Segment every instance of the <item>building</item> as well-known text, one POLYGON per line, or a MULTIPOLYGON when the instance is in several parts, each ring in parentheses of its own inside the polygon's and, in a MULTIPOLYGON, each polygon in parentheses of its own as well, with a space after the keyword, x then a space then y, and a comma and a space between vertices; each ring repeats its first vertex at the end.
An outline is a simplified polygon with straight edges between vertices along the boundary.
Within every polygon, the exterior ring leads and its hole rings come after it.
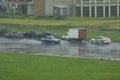
POLYGON ((69 6, 65 8, 67 8, 67 15, 65 16, 72 16, 87 17, 119 17, 120 15, 120 0, 34 0, 34 10, 35 8, 34 12, 35 11, 34 15, 37 16, 54 16, 54 7, 57 6, 69 6))
MULTIPOLYGON (((61 11, 60 12, 64 11, 64 8, 67 7, 67 15, 69 15, 69 10, 68 11, 69 7, 71 5, 73 4, 73 0, 34 0, 34 8, 35 10, 34 10, 34 14, 35 16, 53 16, 54 13, 54 10, 56 6, 57 8, 61 9, 61 11), (68 7, 67 6, 68 6, 68 7), (63 9, 62 8, 63 8, 63 9)), ((59 12, 59 11, 58 11, 59 12)), ((63 12, 64 13, 64 12, 63 12)))
POLYGON ((0 14, 4 14, 6 10, 6 5, 5 0, 0 0, 0 14))
POLYGON ((70 16, 87 17, 119 17, 120 15, 120 0, 7 0, 7 13, 12 14, 22 14, 38 16, 70 16))
POLYGON ((33 15, 34 12, 33 9, 34 11, 33 6, 33 0, 6 0, 7 8, 7 13, 10 14, 22 14, 29 15, 33 15))
POLYGON ((84 17, 115 17, 113 16, 117 17, 115 16, 119 17, 120 15, 120 0, 76 0, 74 4, 76 8, 75 9, 76 14, 75 12, 76 17, 77 16, 84 17))

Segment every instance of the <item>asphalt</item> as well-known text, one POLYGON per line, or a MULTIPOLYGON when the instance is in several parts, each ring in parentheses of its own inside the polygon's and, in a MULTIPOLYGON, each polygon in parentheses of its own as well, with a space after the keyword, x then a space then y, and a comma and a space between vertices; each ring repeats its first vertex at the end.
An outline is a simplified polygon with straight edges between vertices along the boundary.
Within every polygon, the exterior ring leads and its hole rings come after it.
POLYGON ((21 40, 16 39, 12 39, 0 38, 0 51, 3 52, 12 52, 20 54, 25 54, 42 55, 46 55, 59 56, 66 57, 83 58, 102 59, 100 60, 104 59, 113 60, 120 60, 120 43, 118 42, 113 42, 110 44, 105 45, 101 44, 90 44, 90 42, 88 41, 83 41, 82 43, 70 42, 61 40, 61 43, 60 44, 48 43, 42 43, 42 42, 38 40, 26 39, 19 39, 21 40))

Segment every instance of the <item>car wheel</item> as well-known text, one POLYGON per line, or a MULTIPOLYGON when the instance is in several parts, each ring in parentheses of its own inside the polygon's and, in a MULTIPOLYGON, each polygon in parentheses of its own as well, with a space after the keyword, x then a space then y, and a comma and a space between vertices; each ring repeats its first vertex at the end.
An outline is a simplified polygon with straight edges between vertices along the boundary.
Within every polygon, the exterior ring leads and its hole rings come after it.
POLYGON ((93 44, 96 42, 93 40, 91 40, 90 43, 93 44))

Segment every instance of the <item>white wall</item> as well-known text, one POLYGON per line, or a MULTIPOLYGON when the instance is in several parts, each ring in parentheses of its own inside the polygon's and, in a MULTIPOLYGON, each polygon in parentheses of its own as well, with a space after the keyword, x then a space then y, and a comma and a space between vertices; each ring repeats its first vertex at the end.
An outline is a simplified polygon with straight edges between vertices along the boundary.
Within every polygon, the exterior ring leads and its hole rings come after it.
POLYGON ((27 15, 33 15, 33 5, 29 4, 28 6, 27 4, 27 15))
POLYGON ((46 13, 46 16, 53 16, 53 9, 54 5, 60 5, 67 6, 72 5, 74 0, 46 0, 46 11, 45 9, 46 13))

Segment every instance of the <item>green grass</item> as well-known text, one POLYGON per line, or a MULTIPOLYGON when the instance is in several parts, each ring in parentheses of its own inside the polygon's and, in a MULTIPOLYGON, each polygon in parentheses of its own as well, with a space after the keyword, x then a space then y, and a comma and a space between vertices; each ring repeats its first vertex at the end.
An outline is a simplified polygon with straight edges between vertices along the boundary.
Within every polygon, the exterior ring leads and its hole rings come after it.
POLYGON ((101 60, 84 59, 74 58, 55 57, 51 56, 46 56, 22 54, 6 53, 2 53, 1 51, 0 56, 0 80, 119 80, 120 78, 120 63, 119 61, 101 60))
POLYGON ((68 17, 60 19, 48 18, 50 17, 42 18, 36 18, 32 16, 20 16, 16 15, 18 16, 2 16, 0 19, 0 29, 5 28, 6 28, 12 31, 18 31, 25 32, 31 30, 35 30, 39 32, 39 33, 46 32, 54 32, 58 33, 60 37, 65 34, 67 33, 68 29, 72 27, 73 29, 73 27, 77 28, 84 27, 87 29, 88 29, 87 34, 87 40, 88 40, 94 37, 101 35, 107 36, 111 38, 113 42, 114 41, 120 41, 120 36, 119 38, 120 30, 120 18, 114 18, 116 17, 108 18, 88 18, 72 17, 68 17), (105 32, 101 32, 102 29, 105 32), (106 32, 109 31, 110 33, 106 32))
POLYGON ((101 28, 102 25, 102 29, 103 28, 109 29, 110 26, 110 29, 119 29, 120 31, 120 18, 84 18, 74 17, 70 17, 62 19, 46 18, 39 19, 35 18, 28 18, 30 17, 26 18, 19 18, 21 19, 17 18, 13 18, 9 17, 11 18, 0 18, 0 24, 16 25, 26 25, 37 26, 35 25, 42 26, 57 26, 55 27, 59 26, 63 26, 74 27, 92 27, 90 26, 94 27, 99 28, 97 27, 101 28))

